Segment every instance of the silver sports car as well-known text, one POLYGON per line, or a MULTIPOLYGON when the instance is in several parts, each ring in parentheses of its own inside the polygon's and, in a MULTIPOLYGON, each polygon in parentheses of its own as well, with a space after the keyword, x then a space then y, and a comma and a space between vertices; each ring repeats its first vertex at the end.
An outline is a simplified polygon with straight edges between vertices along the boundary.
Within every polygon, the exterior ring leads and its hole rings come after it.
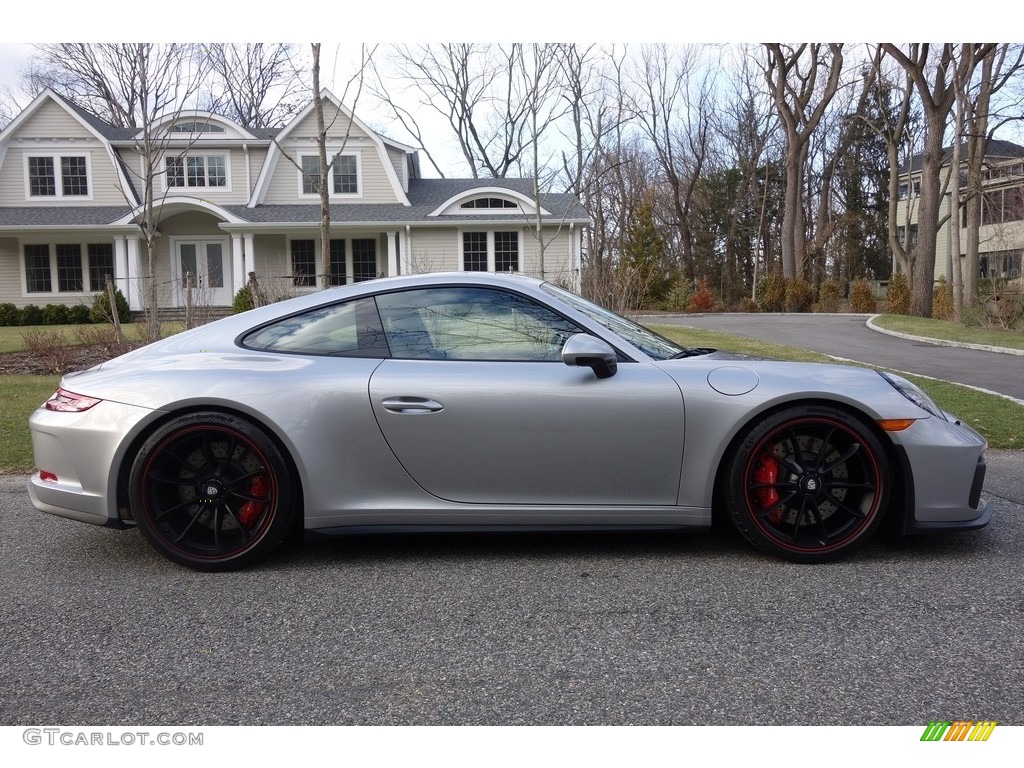
POLYGON ((48 513, 115 528, 137 525, 154 548, 180 564, 209 571, 240 567, 267 556, 299 527, 311 532, 705 528, 722 514, 753 546, 791 560, 811 563, 836 557, 868 539, 886 517, 903 533, 978 528, 990 521, 992 505, 981 499, 986 441, 901 377, 855 367, 786 363, 686 348, 549 283, 517 276, 461 273, 382 279, 318 292, 241 314, 188 331, 63 379, 57 392, 29 418, 37 469, 27 483, 34 506, 48 513))

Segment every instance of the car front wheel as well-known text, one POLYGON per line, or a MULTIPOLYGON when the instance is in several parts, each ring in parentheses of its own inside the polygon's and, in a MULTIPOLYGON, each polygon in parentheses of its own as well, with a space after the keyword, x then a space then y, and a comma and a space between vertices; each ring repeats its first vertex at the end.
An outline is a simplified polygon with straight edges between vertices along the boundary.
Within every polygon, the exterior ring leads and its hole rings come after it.
POLYGON ((241 567, 264 557, 279 546, 288 534, 293 513, 291 480, 286 463, 276 445, 259 428, 244 419, 224 413, 210 412, 184 415, 162 426, 146 441, 133 463, 130 479, 131 506, 136 523, 152 546, 173 561, 200 570, 226 570, 241 567))
POLYGON ((861 420, 841 410, 822 406, 805 406, 780 411, 757 423, 733 452, 728 471, 725 504, 733 524, 746 539, 760 549, 795 562, 822 562, 833 559, 868 539, 883 519, 891 484, 891 473, 884 449, 872 430, 861 420))

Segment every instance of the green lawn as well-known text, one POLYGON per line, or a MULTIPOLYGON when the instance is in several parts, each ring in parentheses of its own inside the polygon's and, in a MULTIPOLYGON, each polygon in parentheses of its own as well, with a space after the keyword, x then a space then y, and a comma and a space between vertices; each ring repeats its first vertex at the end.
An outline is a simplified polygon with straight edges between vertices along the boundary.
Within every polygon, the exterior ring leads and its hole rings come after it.
POLYGON ((956 322, 899 315, 881 315, 874 320, 875 324, 881 328, 912 335, 945 340, 1024 350, 1024 329, 1002 330, 995 328, 969 327, 956 322))
POLYGON ((59 381, 58 376, 7 375, 0 378, 0 433, 6 437, 0 443, 0 473, 27 473, 33 468, 33 464, 27 420, 30 414, 54 392, 59 381))

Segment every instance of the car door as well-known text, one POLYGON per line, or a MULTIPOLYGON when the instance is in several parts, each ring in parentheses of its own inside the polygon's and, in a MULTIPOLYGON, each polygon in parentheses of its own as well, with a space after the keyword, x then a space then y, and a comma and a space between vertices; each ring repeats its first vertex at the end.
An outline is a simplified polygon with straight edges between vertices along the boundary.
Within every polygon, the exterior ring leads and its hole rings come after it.
POLYGON ((683 445, 683 402, 676 382, 652 364, 623 361, 612 377, 599 380, 589 368, 568 366, 561 362, 561 346, 582 328, 528 297, 497 289, 461 286, 428 288, 377 295, 377 305, 392 354, 374 371, 369 384, 370 402, 383 435, 399 461, 419 485, 433 495, 451 501, 487 504, 577 505, 672 505, 677 501, 683 445))

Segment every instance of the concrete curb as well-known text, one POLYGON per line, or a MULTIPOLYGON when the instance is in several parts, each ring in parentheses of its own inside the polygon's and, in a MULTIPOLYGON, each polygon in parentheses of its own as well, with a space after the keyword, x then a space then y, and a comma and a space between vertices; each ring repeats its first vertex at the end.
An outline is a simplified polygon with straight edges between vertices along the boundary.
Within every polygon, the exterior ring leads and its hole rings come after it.
POLYGON ((880 315, 876 314, 869 317, 866 321, 866 326, 871 330, 883 334, 907 340, 934 344, 939 346, 956 347, 996 353, 1024 356, 1024 350, 972 343, 938 339, 931 337, 925 337, 894 331, 880 327, 873 322, 880 315))

